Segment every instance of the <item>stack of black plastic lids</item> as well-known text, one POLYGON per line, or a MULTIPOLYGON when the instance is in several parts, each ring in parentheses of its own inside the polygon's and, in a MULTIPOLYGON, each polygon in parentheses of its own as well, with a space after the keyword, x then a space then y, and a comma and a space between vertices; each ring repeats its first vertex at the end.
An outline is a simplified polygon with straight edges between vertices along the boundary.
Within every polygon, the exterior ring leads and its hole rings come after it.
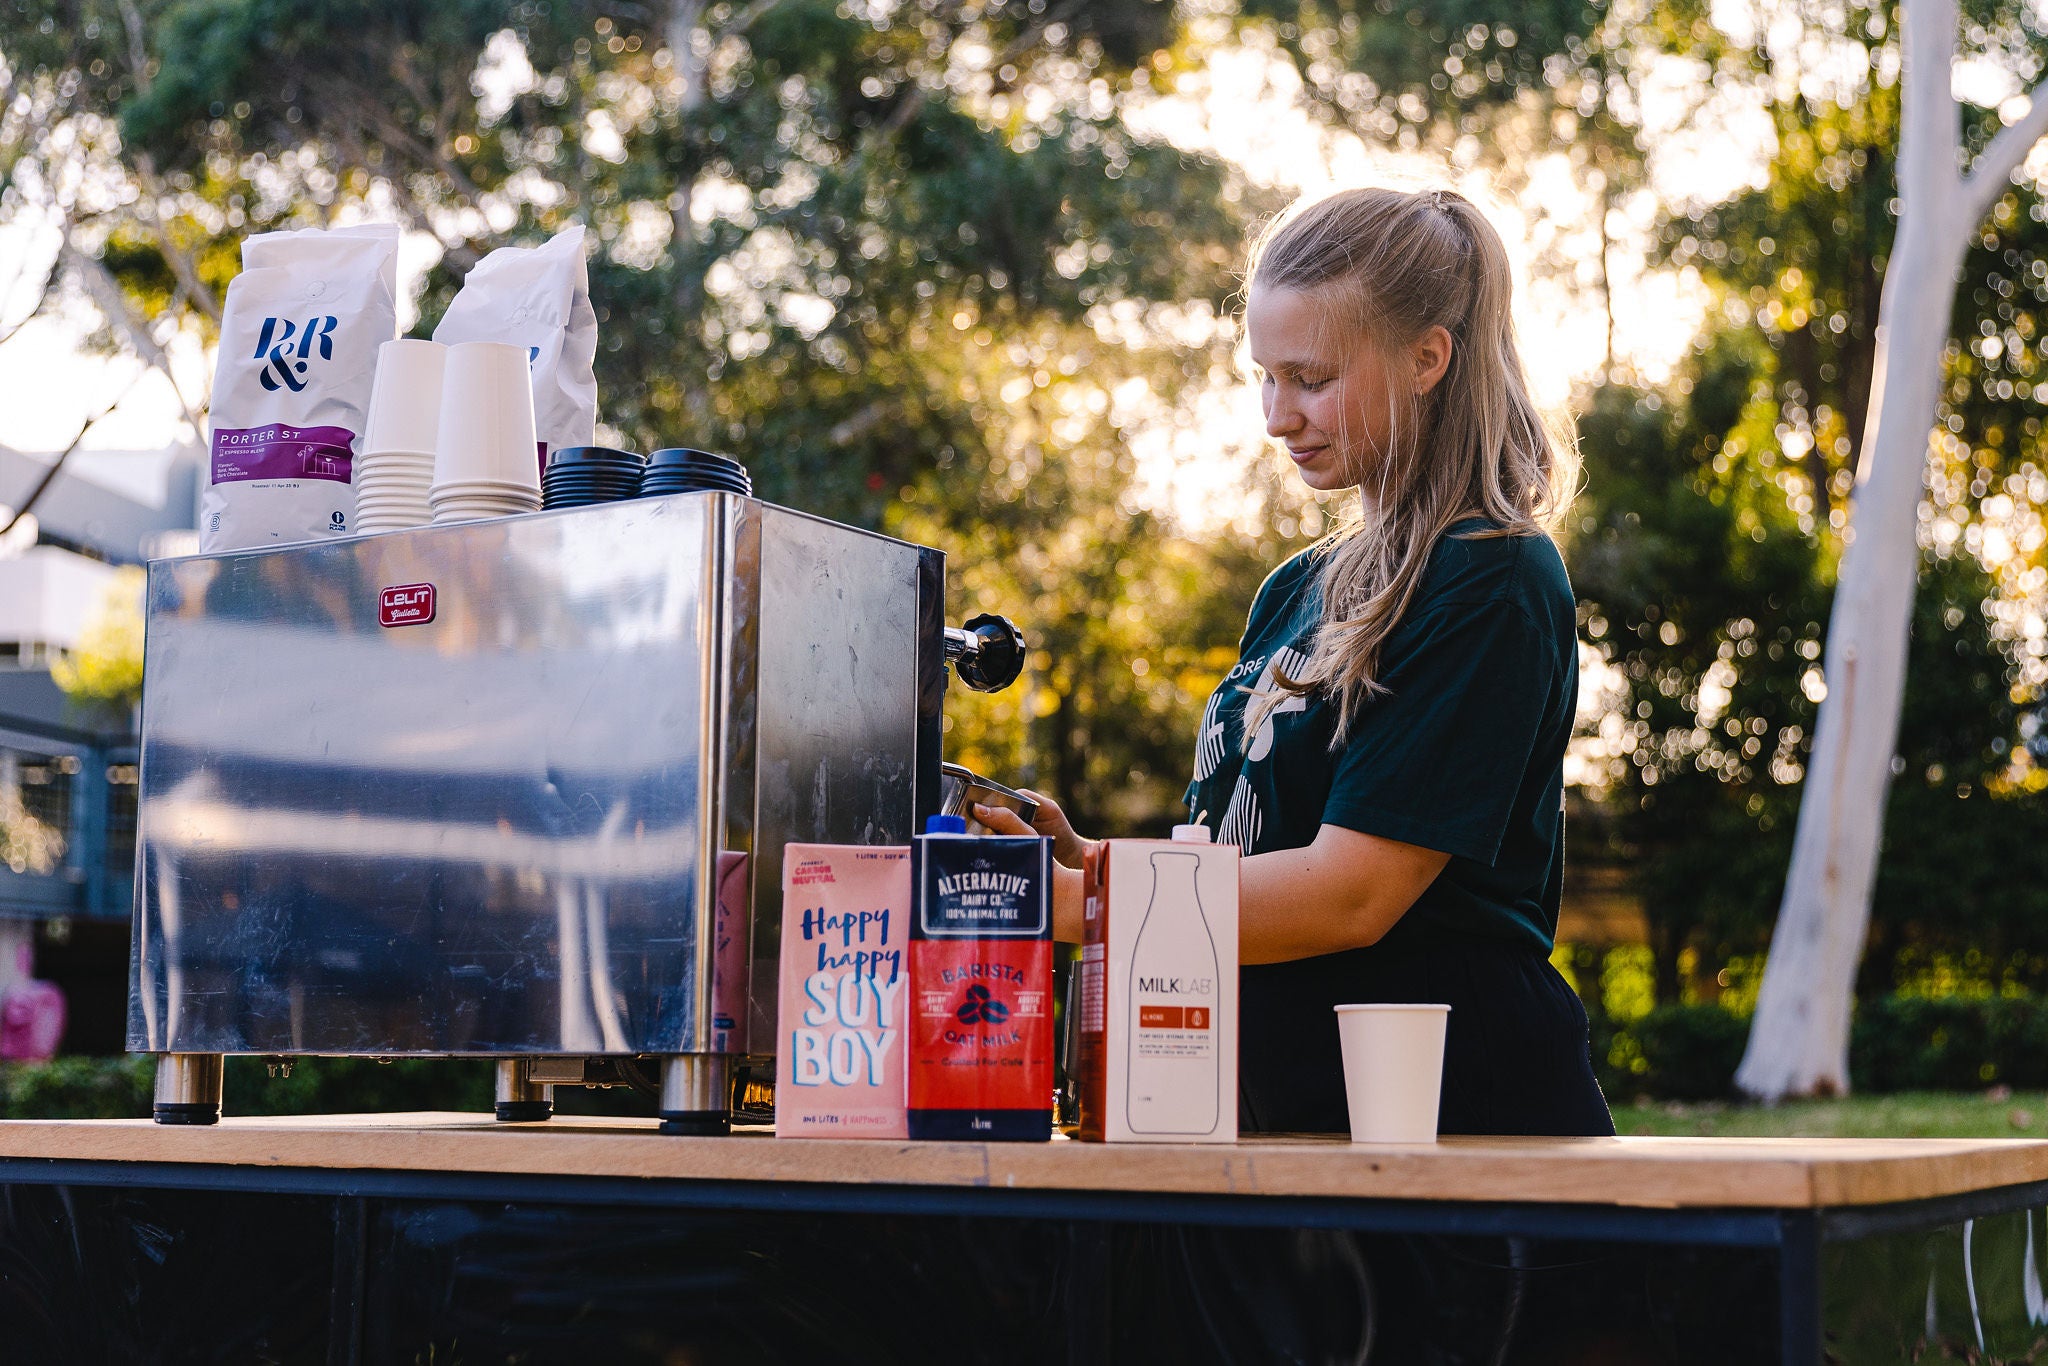
POLYGON ((637 453, 596 446, 565 447, 551 452, 542 479, 543 509, 567 508, 632 498, 638 495, 645 459, 637 453))
POLYGON ((749 497, 752 492, 751 480, 744 466, 727 456, 688 448, 667 448, 655 452, 649 457, 640 481, 639 494, 644 497, 699 491, 724 491, 749 497))

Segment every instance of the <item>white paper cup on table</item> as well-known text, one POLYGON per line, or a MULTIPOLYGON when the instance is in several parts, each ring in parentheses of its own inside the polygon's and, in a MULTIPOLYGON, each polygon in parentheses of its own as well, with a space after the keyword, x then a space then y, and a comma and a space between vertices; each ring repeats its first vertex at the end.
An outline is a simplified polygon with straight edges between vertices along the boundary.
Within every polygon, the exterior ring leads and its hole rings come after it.
POLYGON ((366 453, 401 452, 431 456, 437 447, 447 347, 434 341, 402 338, 384 342, 379 348, 361 450, 366 453))
POLYGON ((435 488, 461 489, 506 487, 530 491, 536 508, 540 497, 533 396, 526 349, 496 342, 468 342, 447 347, 436 445, 435 488))
POLYGON ((1436 1140, 1448 1005, 1422 1004, 1354 1004, 1336 1006, 1352 1141, 1367 1143, 1431 1143, 1436 1140))

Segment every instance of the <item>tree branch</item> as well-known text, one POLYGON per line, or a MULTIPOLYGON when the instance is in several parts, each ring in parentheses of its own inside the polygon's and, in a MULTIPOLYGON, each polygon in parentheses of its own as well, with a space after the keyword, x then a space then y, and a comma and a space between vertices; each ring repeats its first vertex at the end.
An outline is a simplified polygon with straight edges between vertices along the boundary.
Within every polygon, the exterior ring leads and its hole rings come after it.
POLYGON ((782 0, 755 0, 732 18, 724 28, 720 29, 716 36, 720 38, 743 36, 755 23, 778 5, 782 0))
POLYGON ((4 525, 0 525, 0 537, 6 536, 21 520, 29 515, 60 474, 69 458, 77 449, 87 434, 125 400, 139 380, 139 374, 98 412, 87 418, 17 509, 12 509, 4 525))
POLYGON ((54 260, 46 272, 35 305, 16 322, 0 331, 0 345, 4 345, 44 311, 53 296, 58 275, 58 263, 54 260))
POLYGON ((197 435, 203 431, 203 425, 177 383, 168 355, 152 334, 145 320, 136 315, 125 293, 102 261, 79 249, 72 239, 68 222, 59 258, 79 275, 94 303, 147 367, 159 370, 169 383, 185 418, 197 435))
MULTIPOLYGON (((168 266, 191 302, 217 326, 222 322, 222 301, 201 281, 195 260, 182 244, 175 241, 162 217, 162 205, 166 194, 150 153, 137 149, 133 164, 143 192, 138 201, 147 205, 147 220, 168 266)), ((134 0, 122 0, 121 9, 128 42, 130 67, 139 93, 147 94, 153 83, 153 75, 145 41, 145 22, 134 0)))
POLYGON ((2009 187, 2012 173, 2022 164, 2033 147, 2043 136, 2048 136, 2048 80, 2030 90, 2030 108, 2019 120, 2003 128, 1993 139, 1963 178, 1966 228, 1978 225, 2009 187))
MULTIPOLYGON (((319 109, 321 127, 331 130, 349 125, 377 135, 385 148, 419 169, 442 174, 462 199, 481 213, 485 208, 483 191, 445 154, 419 137, 371 91, 365 90, 345 79, 333 78, 311 69, 297 71, 307 106, 319 109)), ((395 179, 397 172, 386 170, 384 174, 395 179)))
POLYGON ((464 276, 481 258, 483 248, 465 238, 452 243, 443 236, 427 206, 415 196, 408 182, 409 170, 402 164, 392 167, 372 167, 367 147, 352 124, 338 121, 330 126, 329 136, 338 159, 345 165, 362 170, 365 174, 382 180, 389 186, 401 212, 439 242, 445 257, 464 276))

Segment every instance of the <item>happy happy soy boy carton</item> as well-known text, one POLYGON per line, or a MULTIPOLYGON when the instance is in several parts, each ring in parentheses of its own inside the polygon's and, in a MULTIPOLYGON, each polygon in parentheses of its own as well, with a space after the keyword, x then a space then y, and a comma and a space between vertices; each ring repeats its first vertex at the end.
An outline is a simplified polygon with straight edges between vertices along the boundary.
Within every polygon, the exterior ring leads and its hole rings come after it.
POLYGON ((909 849, 791 843, 785 847, 777 1054, 776 1129, 777 1137, 906 1138, 905 1017, 909 1002, 906 954, 911 893, 909 849))

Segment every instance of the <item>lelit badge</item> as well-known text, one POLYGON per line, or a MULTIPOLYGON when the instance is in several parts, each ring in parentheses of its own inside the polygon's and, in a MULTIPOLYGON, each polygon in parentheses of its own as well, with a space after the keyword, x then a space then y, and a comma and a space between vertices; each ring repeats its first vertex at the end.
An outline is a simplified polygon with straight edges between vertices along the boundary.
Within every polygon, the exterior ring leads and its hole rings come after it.
POLYGON ((379 622, 384 628, 428 623, 434 620, 436 609, 436 595, 434 586, 430 582, 387 587, 381 591, 379 622))

